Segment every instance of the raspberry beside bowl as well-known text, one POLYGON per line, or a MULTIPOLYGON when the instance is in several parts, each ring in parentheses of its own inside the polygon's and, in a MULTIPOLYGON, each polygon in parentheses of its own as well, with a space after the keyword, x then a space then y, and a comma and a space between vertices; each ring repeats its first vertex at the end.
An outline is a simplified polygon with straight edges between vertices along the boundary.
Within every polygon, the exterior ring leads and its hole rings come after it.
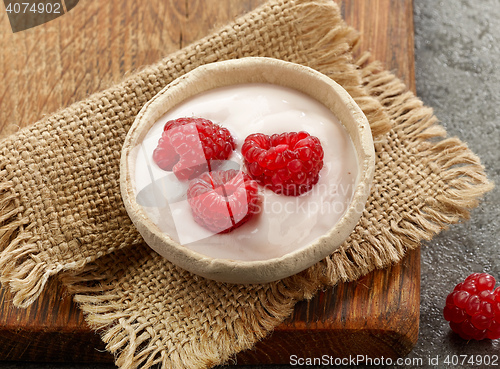
POLYGON ((201 66, 174 81, 147 103, 139 113, 126 138, 122 151, 120 173, 121 192, 125 207, 130 217, 148 245, 176 265, 207 278, 225 282, 240 283, 264 283, 287 277, 303 270, 335 251, 351 233, 362 214, 369 192, 374 170, 374 150, 370 127, 363 113, 346 91, 328 77, 307 67, 274 59, 264 58, 245 58, 201 66), (225 86, 235 86, 255 83, 286 87, 300 92, 317 101, 330 110, 341 122, 353 145, 358 167, 352 198, 340 219, 332 224, 323 234, 307 244, 284 254, 259 260, 238 260, 232 257, 220 257, 201 253, 187 247, 176 240, 174 236, 161 229, 139 203, 134 174, 139 147, 143 144, 149 131, 160 118, 183 102, 206 91, 210 91, 225 86))

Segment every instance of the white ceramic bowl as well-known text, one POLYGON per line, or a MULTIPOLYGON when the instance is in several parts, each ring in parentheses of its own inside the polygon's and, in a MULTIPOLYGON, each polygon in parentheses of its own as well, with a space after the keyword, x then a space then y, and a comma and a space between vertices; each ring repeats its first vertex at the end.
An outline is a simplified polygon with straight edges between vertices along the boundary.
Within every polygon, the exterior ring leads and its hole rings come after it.
POLYGON ((205 65, 197 68, 174 81, 156 95, 142 108, 127 135, 121 154, 120 175, 121 192, 125 207, 130 217, 147 244, 158 253, 173 263, 193 273, 215 280, 233 283, 265 283, 284 278, 297 273, 316 263, 336 250, 345 240, 353 230, 361 215, 368 197, 373 176, 375 156, 371 132, 368 122, 361 110, 348 93, 339 85, 328 77, 310 68, 296 64, 268 58, 244 58, 205 65), (358 164, 358 176, 351 203, 342 216, 325 234, 306 246, 277 258, 254 261, 231 260, 208 257, 183 246, 161 231, 137 202, 133 176, 134 158, 138 150, 134 150, 142 141, 155 122, 168 111, 187 99, 203 92, 221 87, 247 83, 265 83, 288 87, 299 91, 313 98, 325 106, 338 118, 345 128, 353 143, 358 164))

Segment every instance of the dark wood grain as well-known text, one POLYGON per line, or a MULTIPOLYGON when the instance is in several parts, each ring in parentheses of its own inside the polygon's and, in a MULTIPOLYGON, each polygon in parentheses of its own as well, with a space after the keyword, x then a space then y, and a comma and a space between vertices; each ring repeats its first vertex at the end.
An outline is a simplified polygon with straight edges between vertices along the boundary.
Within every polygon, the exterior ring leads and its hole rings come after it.
MULTIPOLYGON (((152 0, 148 1, 130 0, 82 0, 69 14, 30 30, 12 34, 4 9, 0 6, 0 134, 5 136, 60 108, 75 102, 120 80, 127 72, 156 61, 162 57, 202 37, 219 26, 262 4, 265 0, 152 0)), ((420 252, 411 251, 402 262, 387 269, 375 271, 355 282, 342 284, 321 292, 311 300, 298 303, 293 315, 277 328, 271 336, 259 343, 254 349, 237 355, 237 363, 289 363, 291 355, 306 357, 362 355, 393 357, 405 355, 415 344, 418 332, 419 308, 420 252)), ((34 304, 26 310, 16 309, 11 303, 12 297, 5 287, 0 290, 0 360, 112 362, 113 358, 106 352, 99 336, 88 328, 80 311, 57 280, 52 280, 46 290, 34 304)), ((411 0, 338 0, 346 21, 362 32, 359 50, 371 50, 374 59, 381 60, 386 68, 395 72, 414 91, 413 21, 411 0)))

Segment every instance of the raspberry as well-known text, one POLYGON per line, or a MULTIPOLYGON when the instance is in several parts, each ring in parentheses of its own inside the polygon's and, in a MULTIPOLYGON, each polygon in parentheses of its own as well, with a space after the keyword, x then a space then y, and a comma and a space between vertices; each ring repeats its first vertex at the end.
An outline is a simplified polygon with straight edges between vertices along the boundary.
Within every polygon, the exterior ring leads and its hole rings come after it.
POLYGON ((310 190, 319 181, 319 173, 323 165, 323 149, 318 138, 307 133, 308 132, 290 132, 269 136, 261 133, 251 134, 245 140, 241 150, 249 174, 260 184, 270 189, 276 193, 291 196, 298 196, 310 190))
POLYGON ((491 339, 496 339, 500 338, 500 286, 494 291, 495 280, 492 276, 486 273, 473 273, 464 280, 464 282, 458 284, 450 294, 446 297, 446 304, 443 310, 444 317, 449 323, 451 329, 465 339, 470 340, 470 339, 481 340, 486 338, 491 339))
POLYGON ((207 229, 215 233, 227 233, 240 226, 250 219, 252 215, 256 214, 259 210, 258 199, 258 184, 243 172, 231 169, 226 171, 214 171, 205 173, 190 182, 187 194, 187 199, 192 211, 193 216, 196 222, 207 229))
POLYGON ((169 121, 165 124, 163 132, 156 148, 153 153, 153 159, 160 168, 167 171, 173 171, 176 176, 179 180, 193 179, 202 173, 213 169, 214 161, 227 160, 236 145, 233 138, 228 130, 206 119, 200 118, 192 118, 186 117, 169 121))

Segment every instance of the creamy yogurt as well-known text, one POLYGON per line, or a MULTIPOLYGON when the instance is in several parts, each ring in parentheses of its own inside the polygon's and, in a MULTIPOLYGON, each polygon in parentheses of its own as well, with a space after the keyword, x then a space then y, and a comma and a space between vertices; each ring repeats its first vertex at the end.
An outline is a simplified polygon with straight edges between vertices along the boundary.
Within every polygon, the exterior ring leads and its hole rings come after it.
POLYGON ((251 261, 276 258, 309 245, 335 225, 346 210, 352 198, 357 181, 358 165, 354 147, 345 129, 330 110, 314 99, 296 90, 269 84, 242 84, 208 91, 193 97, 169 111, 156 122, 147 134, 142 144, 136 148, 134 187, 136 191, 137 200, 151 220, 165 233, 186 247, 209 257, 251 261), (268 134, 305 131, 319 138, 324 149, 324 163, 318 183, 308 192, 298 197, 279 195, 269 190, 261 188, 262 202, 261 207, 262 211, 240 227, 227 234, 214 234, 194 222, 186 196, 187 182, 182 183, 171 173, 162 170, 151 160, 166 121, 187 116, 203 117, 229 129, 237 144, 236 150, 225 164, 227 168, 245 168, 240 151, 245 138, 250 134, 258 132, 268 134))

